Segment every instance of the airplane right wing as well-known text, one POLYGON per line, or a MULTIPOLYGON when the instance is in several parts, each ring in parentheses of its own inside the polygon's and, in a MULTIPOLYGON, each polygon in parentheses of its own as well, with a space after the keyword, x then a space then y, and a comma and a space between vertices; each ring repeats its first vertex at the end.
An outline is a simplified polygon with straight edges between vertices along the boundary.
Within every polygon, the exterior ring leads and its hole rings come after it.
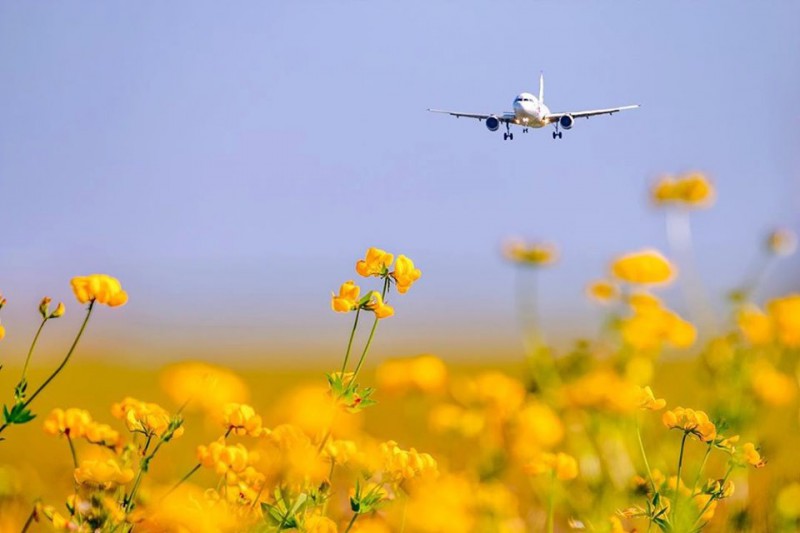
POLYGON ((618 107, 575 112, 553 113, 548 114, 546 118, 552 122, 559 120, 563 116, 568 115, 574 118, 588 118, 594 116, 602 115, 606 114, 611 115, 620 111, 639 108, 641 105, 630 105, 618 107))

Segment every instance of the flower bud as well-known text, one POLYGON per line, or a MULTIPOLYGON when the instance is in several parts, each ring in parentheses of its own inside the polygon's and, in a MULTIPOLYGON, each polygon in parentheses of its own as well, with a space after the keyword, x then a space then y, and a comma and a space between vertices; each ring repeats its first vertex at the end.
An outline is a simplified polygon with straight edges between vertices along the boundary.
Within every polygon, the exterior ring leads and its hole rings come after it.
POLYGON ((49 318, 58 318, 64 315, 65 311, 65 306, 63 302, 59 302, 56 308, 49 316, 49 318))
POLYGON ((51 298, 46 296, 41 301, 39 307, 39 311, 43 319, 47 319, 49 312, 49 305, 52 301, 51 298))

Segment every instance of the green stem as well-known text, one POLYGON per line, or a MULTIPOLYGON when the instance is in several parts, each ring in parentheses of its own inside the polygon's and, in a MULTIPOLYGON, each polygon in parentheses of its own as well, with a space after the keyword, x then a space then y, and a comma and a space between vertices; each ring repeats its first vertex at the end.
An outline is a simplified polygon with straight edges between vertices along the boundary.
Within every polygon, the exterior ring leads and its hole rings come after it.
POLYGON ((693 497, 698 483, 700 479, 713 445, 713 439, 712 442, 709 442, 708 446, 692 486, 691 494, 693 497))
POLYGON ((548 505, 547 524, 546 529, 548 533, 553 533, 554 529, 554 495, 555 491, 556 479, 555 471, 553 471, 551 478, 551 484, 550 491, 548 497, 548 505))
POLYGON ((679 507, 680 493, 681 476, 683 461, 686 440, 690 432, 684 431, 684 433, 681 442, 678 464, 676 483, 676 486, 674 496, 675 501, 673 515, 673 520, 676 527, 680 524, 677 520, 679 507))
POLYGON ((357 377, 364 362, 374 336, 379 320, 377 317, 374 320, 370 333, 365 346, 358 363, 354 371, 353 377, 351 379, 348 385, 348 388, 354 384, 357 377))
POLYGON ((347 346, 346 352, 343 363, 341 372, 342 374, 342 380, 344 377, 344 373, 345 373, 355 335, 357 328, 359 318, 361 309, 357 309, 353 326, 349 339, 347 346))
POLYGON ((358 514, 354 514, 352 518, 348 524, 347 528, 345 529, 344 533, 349 533, 352 527, 359 515, 358 514))
MULTIPOLYGON (((716 498, 712 497, 706 503, 699 513, 697 520, 694 522, 693 527, 696 527, 702 519, 702 517, 707 510, 715 499, 716 498)), ((730 465, 724 477, 721 482, 721 485, 723 488, 735 465, 730 465)))
POLYGON ((72 458, 73 464, 76 469, 79 467, 76 452, 73 441, 72 440, 68 433, 65 433, 69 446, 72 458))
POLYGON ((129 495, 125 500, 124 510, 126 515, 132 510, 135 495, 141 482, 148 460, 147 452, 151 442, 152 434, 147 436, 144 449, 142 453, 142 458, 134 484, 129 495))
POLYGON ((654 493, 658 492, 654 482, 653 478, 643 443, 638 418, 636 420, 636 431, 639 448, 643 459, 650 484, 654 493))
POLYGON ((27 371, 31 358, 39 337, 48 318, 44 318, 41 323, 35 335, 31 345, 28 352, 24 366, 22 372, 20 383, 25 382, 27 371))
POLYGON ((21 530, 21 533, 26 533, 33 522, 35 518, 36 514, 36 507, 35 505, 28 517, 21 530))
MULTIPOLYGON (((85 329, 95 304, 95 300, 92 300, 89 305, 86 316, 74 341, 65 357, 60 364, 38 389, 24 402, 23 407, 27 407, 46 387, 60 372, 65 366, 74 352, 85 329)), ((8 423, 4 423, 0 428, 0 434, 8 425, 8 423)))

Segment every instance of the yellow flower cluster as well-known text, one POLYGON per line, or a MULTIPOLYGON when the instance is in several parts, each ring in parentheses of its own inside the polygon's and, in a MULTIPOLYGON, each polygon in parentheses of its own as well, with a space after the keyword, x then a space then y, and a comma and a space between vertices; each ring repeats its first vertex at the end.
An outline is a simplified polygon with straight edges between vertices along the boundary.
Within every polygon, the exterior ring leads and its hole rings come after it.
POLYGON ((199 463, 204 467, 213 468, 217 474, 224 474, 230 471, 236 473, 241 473, 250 465, 248 451, 242 444, 228 445, 223 437, 216 441, 211 443, 207 446, 203 445, 199 446, 197 450, 197 455, 199 463))
POLYGON ((689 348, 694 342, 697 335, 695 327, 674 312, 662 306, 659 300, 652 295, 639 293, 630 297, 629 302, 633 314, 620 320, 619 326, 622 337, 626 344, 638 350, 658 350, 666 343, 676 348, 689 348))
POLYGON ((751 371, 751 378, 753 391, 757 397, 767 405, 776 406, 785 406, 791 404, 796 397, 797 389, 796 381, 790 377, 780 372, 776 369, 768 361, 760 361, 754 365, 751 371))
POLYGON ((701 173, 694 172, 676 177, 667 176, 657 181, 652 190, 651 195, 653 202, 658 205, 678 205, 686 207, 708 207, 713 203, 715 192, 712 183, 701 173))
POLYGON ((122 288, 120 282, 116 278, 102 274, 91 274, 93 275, 72 278, 71 283, 73 291, 79 303, 96 302, 113 307, 124 305, 128 300, 128 295, 122 288))
POLYGON ((662 421, 667 428, 674 429, 678 429, 695 436, 702 441, 707 442, 713 442, 717 435, 716 426, 711 422, 708 416, 705 412, 681 407, 678 407, 673 410, 666 411, 662 416, 662 421))
POLYGON ((766 313, 753 305, 746 305, 739 309, 736 316, 737 324, 741 333, 748 342, 757 346, 762 346, 777 342, 791 348, 800 347, 800 294, 789 294, 789 295, 771 300, 766 304, 766 313))
POLYGON ((658 251, 651 249, 646 249, 624 255, 616 259, 611 266, 612 275, 621 281, 639 285, 652 285, 669 283, 675 275, 675 267, 658 251))
POLYGON ((108 459, 104 461, 94 460, 86 460, 82 462, 79 467, 75 469, 74 476, 77 483, 102 487, 106 489, 119 485, 123 485, 128 483, 133 479, 134 474, 131 468, 121 468, 115 459, 108 459))
POLYGON ((395 441, 388 441, 381 444, 379 448, 382 456, 382 469, 389 478, 395 482, 399 482, 421 476, 430 475, 436 475, 438 472, 438 466, 436 461, 430 454, 424 453, 420 453, 415 449, 405 450, 401 449, 395 441))
POLYGON ((518 264, 535 267, 544 266, 554 263, 558 258, 558 250, 554 245, 547 243, 527 243, 523 241, 514 239, 508 242, 504 247, 504 254, 507 259, 518 264))
POLYGON ((410 391, 414 391, 425 394, 435 394, 440 393, 444 390, 447 380, 447 369, 442 360, 432 355, 422 355, 414 357, 386 360, 379 365, 376 372, 376 380, 381 391, 391 394, 404 393, 410 391))
POLYGON ((119 432, 106 424, 95 422, 88 411, 74 408, 65 409, 55 408, 44 421, 44 433, 57 436, 64 435, 74 439, 83 437, 90 443, 110 448, 119 449, 122 445, 123 440, 119 432))
POLYGON ((640 387, 611 370, 605 369, 598 369, 579 378, 565 386, 563 392, 569 405, 582 408, 588 408, 617 413, 630 413, 641 407, 645 399, 640 387))
POLYGON ((236 403, 228 403, 223 408, 223 425, 227 431, 231 432, 236 435, 246 435, 254 437, 260 436, 267 431, 262 425, 262 420, 261 416, 257 415, 252 407, 248 405, 236 403))
POLYGON ((543 453, 535 460, 528 463, 524 468, 525 472, 531 475, 538 475, 546 473, 550 473, 560 480, 570 480, 575 479, 578 475, 578 466, 576 458, 561 452, 555 454, 549 453, 543 453))
MULTIPOLYGON (((174 418, 164 409, 157 404, 144 402, 127 396, 123 401, 112 406, 112 413, 114 417, 124 421, 129 431, 143 434, 150 437, 164 437, 170 429, 174 422, 174 418)), ((182 426, 174 430, 173 437, 179 437, 185 432, 182 426)))

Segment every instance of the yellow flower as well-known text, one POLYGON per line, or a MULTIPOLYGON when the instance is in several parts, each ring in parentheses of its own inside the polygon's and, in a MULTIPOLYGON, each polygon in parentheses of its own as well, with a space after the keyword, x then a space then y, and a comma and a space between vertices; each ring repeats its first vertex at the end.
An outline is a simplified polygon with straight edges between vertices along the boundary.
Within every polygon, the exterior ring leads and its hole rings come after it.
POLYGON ((664 425, 671 429, 679 429, 687 433, 691 433, 704 442, 709 442, 714 440, 716 436, 716 427, 709 419, 708 415, 702 411, 677 407, 676 409, 666 411, 662 416, 662 421, 664 425))
POLYGON ((394 258, 393 254, 388 253, 383 250, 372 247, 367 250, 365 259, 359 260, 356 264, 356 270, 358 274, 364 277, 375 276, 386 276, 394 258))
POLYGON ((66 435, 73 439, 83 437, 92 423, 92 418, 88 411, 75 408, 71 408, 64 410, 56 407, 44 421, 44 432, 51 435, 66 435))
POLYGON ((667 343, 677 348, 686 348, 692 345, 696 338, 696 330, 693 325, 668 309, 661 307, 657 298, 645 293, 640 293, 631 296, 629 300, 634 311, 633 315, 622 319, 619 324, 622 337, 627 344, 639 350, 650 350, 659 349, 663 343, 667 343))
POLYGON ((745 462, 757 468, 761 468, 765 466, 767 462, 760 454, 753 443, 747 443, 743 444, 742 452, 742 456, 745 462))
POLYGON ((764 345, 772 342, 773 336, 773 327, 770 318, 763 312, 755 306, 746 306, 739 310, 736 316, 737 324, 742 334, 748 342, 754 345, 764 345))
POLYGON ((77 483, 82 484, 101 486, 107 488, 126 484, 132 480, 134 475, 132 470, 129 468, 122 469, 116 461, 112 459, 104 461, 87 460, 82 461, 79 468, 75 469, 74 476, 77 483))
POLYGON ((666 402, 664 399, 656 399, 653 393, 651 388, 649 386, 641 387, 640 405, 640 409, 647 410, 659 410, 666 406, 666 402))
POLYGON ((401 449, 395 441, 388 441, 381 444, 379 448, 382 458, 382 466, 385 474, 395 481, 398 482, 420 476, 431 475, 436 475, 438 472, 438 465, 434 458, 430 455, 426 453, 420 453, 415 449, 405 450, 401 449))
POLYGON ((578 475, 578 466, 575 458, 559 451, 557 454, 545 453, 541 454, 539 458, 526 464, 524 468, 525 472, 531 475, 538 475, 551 472, 560 480, 568 480, 575 479, 578 475))
POLYGON ((55 310, 51 313, 50 318, 58 318, 64 315, 65 313, 65 306, 63 302, 59 302, 55 310))
POLYGON ((709 207, 714 201, 714 188, 707 178, 703 174, 695 172, 674 178, 668 176, 661 179, 655 184, 651 192, 651 198, 656 205, 666 205, 673 204, 688 207, 709 207))
POLYGON ((800 483, 794 482, 782 488, 777 497, 776 507, 780 515, 785 518, 791 520, 797 520, 800 516, 800 483))
POLYGON ((120 283, 117 279, 107 275, 101 274, 93 274, 88 276, 72 278, 71 283, 74 293, 78 301, 83 304, 88 302, 93 301, 113 307, 124 305, 128 300, 128 295, 121 287, 120 283))
POLYGON ((324 450, 324 455, 331 459, 335 463, 340 465, 345 464, 356 455, 357 451, 356 445, 353 441, 347 440, 339 440, 329 439, 324 450))
POLYGON ((606 280, 599 280, 593 282, 587 286, 586 291, 587 296, 596 301, 602 303, 607 303, 616 298, 619 294, 619 290, 617 286, 611 282, 606 280))
POLYGON ((199 463, 205 467, 214 468, 217 474, 224 474, 230 471, 237 473, 243 472, 249 464, 249 457, 248 450, 241 444, 231 445, 227 445, 223 437, 207 445, 201 445, 197 447, 197 456, 199 463))
POLYGON ((623 281, 634 284, 659 284, 666 283, 672 280, 675 270, 668 260, 656 250, 648 249, 637 252, 630 253, 620 257, 612 263, 612 274, 617 278, 623 281))
POLYGON ((793 231, 783 228, 785 229, 776 229, 769 234, 766 241, 767 250, 774 255, 784 256, 792 255, 796 250, 797 246, 797 237, 793 231))
POLYGON ((358 301, 360 292, 360 288, 354 284, 354 281, 350 280, 341 285, 339 295, 332 294, 332 299, 331 306, 334 311, 339 312, 349 312, 355 310, 358 306, 358 301))
POLYGON ((792 402, 796 394, 795 381, 788 376, 778 371, 769 363, 765 361, 761 361, 756 363, 750 374, 752 382, 753 391, 760 400, 769 405, 774 406, 782 406, 787 405, 792 402))
POLYGON ((394 272, 390 275, 395 279, 398 292, 402 294, 406 293, 412 284, 421 277, 421 271, 417 268, 415 268, 413 261, 404 255, 399 255, 396 263, 394 272))
POLYGON ((229 403, 223 407, 223 425, 227 430, 231 431, 236 435, 247 435, 257 437, 261 435, 265 430, 262 426, 262 418, 256 414, 254 409, 251 406, 237 403, 229 403))
MULTIPOLYGON (((149 436, 163 437, 169 431, 171 426, 176 422, 165 409, 153 403, 147 403, 128 397, 121 402, 112 406, 112 413, 116 418, 124 420, 129 431, 142 433, 149 436)), ((184 428, 180 426, 173 432, 173 437, 180 437, 184 432, 184 428)))
POLYGON ((187 404, 187 409, 199 409, 212 414, 215 418, 221 416, 221 408, 228 403, 245 403, 248 399, 248 392, 246 384, 235 374, 227 369, 201 362, 188 361, 168 366, 162 373, 160 381, 162 388, 177 405, 187 404))
POLYGON ((6 330, 4 326, 0 323, 0 340, 1 340, 5 337, 6 333, 6 330))
POLYGON ((773 321, 778 339, 787 346, 792 347, 800 347, 800 294, 791 294, 784 297, 771 300, 767 305, 767 311, 773 321))
POLYGON ((338 533, 337 524, 327 517, 316 515, 312 515, 305 519, 303 526, 303 531, 306 533, 338 533))
POLYGON ((394 314, 394 308, 384 303, 381 294, 376 291, 371 291, 370 300, 365 306, 366 309, 371 310, 375 313, 376 318, 381 319, 389 317, 394 314))
POLYGON ((92 422, 86 426, 84 436, 88 442, 110 448, 119 449, 122 447, 123 440, 119 432, 115 430, 108 425, 95 422, 92 422))
POLYGON ((504 249, 504 253, 507 259, 520 264, 537 267, 548 265, 556 261, 558 257, 558 251, 554 245, 546 243, 528 243, 518 240, 512 240, 505 245, 504 249))
POLYGON ((416 357, 397 359, 389 359, 382 362, 377 369, 376 374, 379 389, 384 392, 400 394, 410 391, 415 391, 427 394, 435 394, 444 391, 447 379, 447 369, 444 363, 438 358, 432 355, 421 355, 416 357))

